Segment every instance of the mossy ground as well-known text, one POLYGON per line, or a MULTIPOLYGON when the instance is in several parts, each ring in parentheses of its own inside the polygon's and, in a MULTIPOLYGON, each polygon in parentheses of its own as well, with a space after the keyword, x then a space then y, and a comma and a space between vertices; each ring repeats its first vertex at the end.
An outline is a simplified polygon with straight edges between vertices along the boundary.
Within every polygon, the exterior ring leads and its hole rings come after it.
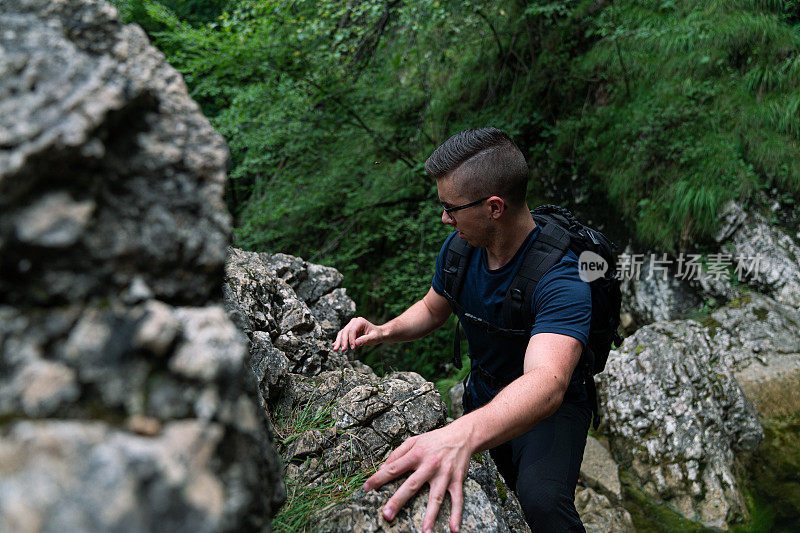
POLYGON ((787 532, 800 530, 800 412, 770 418, 762 417, 761 421, 766 437, 755 453, 747 471, 748 500, 753 506, 754 521, 758 513, 764 528, 741 531, 768 531, 787 532))
POLYGON ((643 491, 630 473, 623 470, 620 473, 620 480, 622 484, 624 500, 623 504, 631 516, 637 533, 661 533, 710 532, 715 531, 685 518, 667 505, 653 502, 643 491))

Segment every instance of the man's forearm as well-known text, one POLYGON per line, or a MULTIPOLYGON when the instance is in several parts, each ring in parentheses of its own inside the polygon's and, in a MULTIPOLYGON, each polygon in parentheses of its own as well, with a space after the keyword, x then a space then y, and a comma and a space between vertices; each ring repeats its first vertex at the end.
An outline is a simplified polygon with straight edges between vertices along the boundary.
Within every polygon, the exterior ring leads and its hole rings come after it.
POLYGON ((456 420, 452 424, 457 426, 463 433, 473 453, 491 448, 519 436, 556 411, 562 402, 565 385, 545 366, 532 369, 500 391, 490 403, 456 420))
POLYGON ((383 342, 404 342, 419 339, 441 326, 447 317, 442 318, 441 311, 438 317, 424 300, 418 301, 397 317, 380 327, 384 332, 383 342))

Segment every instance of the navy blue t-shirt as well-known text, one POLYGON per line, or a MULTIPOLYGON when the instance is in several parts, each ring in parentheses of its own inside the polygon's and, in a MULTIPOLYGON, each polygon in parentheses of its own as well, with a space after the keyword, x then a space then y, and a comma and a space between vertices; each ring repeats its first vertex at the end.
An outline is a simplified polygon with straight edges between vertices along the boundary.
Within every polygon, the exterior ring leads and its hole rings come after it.
MULTIPOLYGON (((591 296, 589 284, 580 279, 577 258, 573 252, 567 251, 563 258, 543 275, 533 294, 531 315, 534 319, 530 335, 546 332, 568 335, 577 339, 584 345, 588 338, 591 316, 591 296)), ((531 232, 510 261, 497 270, 488 270, 485 249, 476 249, 472 255, 457 302, 471 314, 502 328, 506 327, 502 314, 502 306, 508 287, 521 265, 526 252, 541 231, 538 224, 531 232)), ((473 368, 478 367, 492 376, 509 379, 521 376, 528 339, 492 333, 485 328, 465 320, 461 321, 468 343, 473 368)), ((477 408, 489 402, 500 391, 491 389, 475 372, 470 377, 465 393, 471 394, 472 403, 477 408)), ((444 281, 443 270, 450 241, 458 236, 454 231, 446 240, 438 255, 432 286, 438 294, 444 295, 444 281)), ((575 369, 563 401, 588 402, 588 395, 578 368, 575 369)))

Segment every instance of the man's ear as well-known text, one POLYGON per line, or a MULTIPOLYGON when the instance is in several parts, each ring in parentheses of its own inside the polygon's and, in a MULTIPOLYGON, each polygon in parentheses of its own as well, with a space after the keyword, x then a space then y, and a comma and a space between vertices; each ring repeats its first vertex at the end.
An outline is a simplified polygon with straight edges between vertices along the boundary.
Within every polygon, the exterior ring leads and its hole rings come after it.
POLYGON ((491 196, 487 201, 490 207, 490 216, 495 219, 498 218, 506 211, 507 207, 503 199, 497 196, 491 196))

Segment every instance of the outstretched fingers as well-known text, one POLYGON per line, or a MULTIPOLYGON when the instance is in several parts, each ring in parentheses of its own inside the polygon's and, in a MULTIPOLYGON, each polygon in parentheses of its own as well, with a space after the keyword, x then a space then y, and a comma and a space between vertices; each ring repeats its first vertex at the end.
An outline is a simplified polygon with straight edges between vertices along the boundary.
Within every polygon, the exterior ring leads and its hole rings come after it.
POLYGON ((406 454, 413 447, 413 442, 409 443, 410 438, 404 442, 400 447, 393 451, 381 467, 369 478, 368 478, 363 486, 363 490, 368 491, 380 487, 411 469, 417 466, 416 458, 406 454))
POLYGON ((355 348, 355 340, 362 330, 364 325, 360 324, 359 323, 358 327, 354 327, 349 329, 347 338, 345 341, 351 350, 355 348))
POLYGON ((393 520, 397 513, 408 501, 412 497, 418 492, 431 476, 431 471, 420 469, 413 473, 401 486, 388 501, 383 508, 383 516, 388 521, 393 520))
POLYGON ((342 349, 342 340, 344 329, 343 329, 338 332, 335 340, 333 344, 333 350, 340 350, 341 347, 342 349))
POLYGON ((399 459, 408 453, 413 447, 416 441, 416 436, 407 439, 398 447, 392 451, 386 459, 386 463, 390 463, 395 461, 399 459))
POLYGON ((448 489, 451 499, 451 504, 450 529, 452 533, 458 533, 460 530, 460 526, 463 508, 463 481, 457 478, 452 480, 448 489))
POLYGON ((434 525, 441 506, 444 500, 447 487, 447 480, 437 477, 430 481, 430 489, 428 502, 422 526, 423 533, 429 533, 433 531, 434 525))

